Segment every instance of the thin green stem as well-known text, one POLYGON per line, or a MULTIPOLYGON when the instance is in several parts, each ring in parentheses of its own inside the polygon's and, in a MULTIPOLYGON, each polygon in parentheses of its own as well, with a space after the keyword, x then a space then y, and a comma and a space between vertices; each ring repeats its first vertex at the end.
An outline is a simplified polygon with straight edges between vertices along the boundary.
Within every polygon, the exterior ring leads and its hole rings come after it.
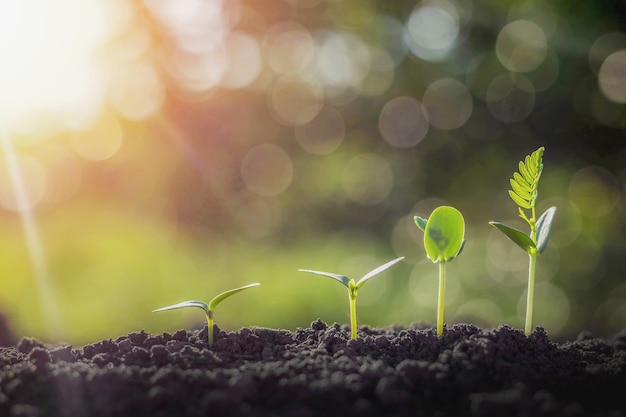
MULTIPOLYGON (((532 322, 534 298, 534 289, 536 266, 536 264, 538 253, 536 249, 529 252, 529 269, 528 284, 526 310, 525 329, 525 334, 528 335, 532 332, 532 322)), ((534 203, 531 210, 530 229, 531 229, 530 236, 531 240, 536 244, 537 239, 536 216, 536 212, 534 203)))
POLYGON ((534 294, 535 272, 536 268, 537 254, 535 250, 535 253, 529 253, 529 266, 528 289, 527 300, 526 313, 525 330, 525 334, 528 335, 532 332, 532 326, 533 306, 534 294))
POLYGON ((445 290, 446 266, 445 262, 441 261, 439 263, 439 282, 438 301, 437 324, 437 335, 441 336, 443 332, 444 314, 444 310, 445 290))
POLYGON ((209 310, 207 313, 207 320, 208 328, 207 326, 208 334, 208 346, 210 349, 213 345, 214 339, 214 324, 213 311, 209 310))
POLYGON ((351 339, 357 339, 357 324, 356 307, 357 289, 353 282, 350 282, 349 290, 350 312, 351 334, 351 339))

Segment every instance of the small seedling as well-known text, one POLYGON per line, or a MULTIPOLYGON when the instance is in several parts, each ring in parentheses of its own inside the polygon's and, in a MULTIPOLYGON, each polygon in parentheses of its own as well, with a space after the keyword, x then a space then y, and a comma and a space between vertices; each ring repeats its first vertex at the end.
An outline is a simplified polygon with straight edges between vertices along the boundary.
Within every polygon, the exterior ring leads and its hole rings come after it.
POLYGON ((444 311, 445 288, 446 272, 446 264, 458 256, 464 247, 465 242, 464 238, 465 228, 464 218, 458 210, 449 206, 440 206, 433 211, 428 219, 415 216, 414 220, 419 229, 424 232, 424 245, 428 258, 434 263, 439 263, 439 283, 438 300, 437 323, 437 335, 439 336, 443 333, 444 311))
POLYGON ((211 300, 208 305, 204 302, 193 300, 186 301, 173 305, 153 310, 153 312, 157 312, 192 307, 202 308, 205 311, 208 325, 208 344, 209 348, 212 347, 214 339, 213 333, 214 329, 214 312, 217 305, 224 300, 234 294, 249 288, 261 285, 258 283, 254 283, 227 291, 218 295, 211 300))
POLYGON ((378 267, 364 275, 362 278, 355 282, 354 279, 351 279, 346 276, 327 272, 303 269, 299 269, 300 272, 306 272, 331 278, 336 280, 347 287, 348 291, 350 307, 351 339, 357 339, 357 329, 356 306, 357 293, 366 281, 379 274, 398 262, 404 259, 404 257, 399 257, 378 267))
POLYGON ((509 192, 510 197, 518 206, 519 216, 530 226, 530 236, 502 223, 491 221, 490 224, 502 232, 529 255, 529 269, 527 303, 525 326, 525 334, 529 335, 532 330, 532 323, 534 288, 536 263, 538 255, 544 251, 547 245, 552 223, 556 210, 555 206, 548 208, 537 220, 535 207, 538 194, 538 184, 543 168, 542 156, 545 148, 541 147, 530 155, 526 156, 524 161, 519 161, 519 172, 515 172, 510 182, 511 188, 509 192), (530 210, 530 217, 526 214, 525 210, 530 210))

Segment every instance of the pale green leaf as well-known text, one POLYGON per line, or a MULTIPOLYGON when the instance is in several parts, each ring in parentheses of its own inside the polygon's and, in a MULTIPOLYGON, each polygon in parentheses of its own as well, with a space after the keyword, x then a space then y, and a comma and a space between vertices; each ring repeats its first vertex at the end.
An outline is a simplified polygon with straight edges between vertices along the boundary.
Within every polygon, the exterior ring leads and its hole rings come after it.
POLYGON ((537 250, 541 253, 544 251, 547 245, 551 229, 553 219, 557 208, 553 206, 548 209, 541 215, 536 224, 537 232, 537 250))
POLYGON ((447 262, 455 258, 459 253, 464 240, 465 224, 462 214, 456 208, 448 206, 442 206, 435 209, 430 216, 425 230, 424 243, 425 249, 429 258, 434 262, 447 262))
POLYGON ((304 269, 299 269, 300 272, 305 272, 317 275, 324 276, 334 279, 338 281, 344 285, 349 288, 350 279, 346 276, 327 272, 319 271, 304 269))
POLYGON ((386 263, 380 266, 369 272, 356 282, 356 288, 359 289, 366 281, 379 274, 393 265, 404 259, 404 256, 402 256, 386 263))
POLYGON ((205 302, 194 300, 185 301, 180 303, 157 309, 151 312, 157 312, 184 308, 191 307, 202 308, 208 315, 209 307, 205 302))
POLYGON ((249 288, 255 287, 260 285, 260 283, 252 283, 254 284, 249 284, 242 287, 237 288, 226 291, 220 294, 215 297, 210 301, 208 306, 210 311, 214 311, 216 306, 220 303, 225 299, 239 292, 249 288))

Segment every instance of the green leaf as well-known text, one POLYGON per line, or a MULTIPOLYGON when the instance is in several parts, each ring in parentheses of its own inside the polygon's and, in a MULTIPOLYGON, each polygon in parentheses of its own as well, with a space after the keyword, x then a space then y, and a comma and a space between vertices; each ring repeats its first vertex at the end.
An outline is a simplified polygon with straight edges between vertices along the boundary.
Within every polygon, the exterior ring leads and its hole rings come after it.
POLYGON ((513 191, 509 190, 509 194, 511 198, 519 207, 527 209, 531 209, 532 207, 530 203, 515 193, 513 191))
POLYGON ((334 279, 338 281, 344 285, 349 288, 350 279, 346 276, 327 272, 319 271, 304 269, 299 269, 300 272, 305 272, 322 276, 325 276, 334 279))
POLYGON ((218 295, 211 300, 208 305, 209 311, 214 311, 215 307, 221 302, 225 299, 239 292, 249 288, 255 287, 260 285, 260 283, 254 283, 245 286, 226 291, 218 295))
POLYGON ((518 230, 499 222, 490 221, 489 224, 495 227, 502 232, 511 240, 515 243, 526 252, 530 254, 534 250, 536 249, 535 243, 531 240, 529 236, 518 230))
POLYGON ((380 266, 369 272, 356 282, 356 288, 359 289, 366 281, 379 274, 393 265, 400 261, 404 259, 404 256, 402 256, 386 263, 380 266))
POLYGON ((544 149, 545 148, 541 147, 530 155, 527 155, 523 160, 518 163, 518 168, 519 172, 514 172, 513 177, 510 181, 511 187, 509 194, 512 200, 521 208, 526 209, 530 209, 534 208, 537 195, 538 182, 543 168, 542 157, 544 149))
POLYGON ((511 178, 510 183, 513 192, 515 193, 519 196, 526 201, 527 201, 531 200, 532 196, 532 192, 527 190, 527 189, 518 182, 511 178))
POLYGON ((537 250, 541 253, 544 251, 547 245, 551 229, 552 222, 557 208, 553 206, 548 209, 541 215, 536 224, 537 236, 537 250))
POLYGON ((522 161, 520 161, 518 165, 518 167, 519 171, 522 176, 529 184, 533 184, 533 176, 529 170, 528 169, 527 165, 522 161))
POLYGON ((414 221, 417 226, 420 230, 425 231, 426 226, 428 219, 423 218, 418 216, 414 216, 414 221))
POLYGON ((157 312, 184 308, 191 307, 195 307, 203 309, 208 315, 209 307, 205 302, 194 300, 190 300, 186 301, 180 303, 157 309, 151 312, 157 312))
POLYGON ((530 193, 532 193, 533 189, 532 190, 532 185, 525 180, 518 172, 514 172, 513 177, 510 181, 515 181, 526 191, 530 193))
POLYGON ((463 251, 466 241, 464 238, 463 240, 459 249, 459 250, 455 256, 455 257, 459 257, 457 256, 463 251))
POLYGON ((458 210, 453 207, 447 206, 440 206, 434 210, 429 218, 425 229, 424 242, 425 249, 429 258, 434 262, 447 262, 455 258, 462 246, 464 238, 465 226, 464 220, 462 215, 458 210))

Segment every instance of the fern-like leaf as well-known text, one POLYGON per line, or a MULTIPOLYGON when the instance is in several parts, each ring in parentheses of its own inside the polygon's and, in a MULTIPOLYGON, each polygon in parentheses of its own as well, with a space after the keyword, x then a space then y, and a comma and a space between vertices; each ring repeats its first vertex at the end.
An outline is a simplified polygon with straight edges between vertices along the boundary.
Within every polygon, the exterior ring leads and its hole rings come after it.
POLYGON ((510 180, 511 188, 509 194, 512 200, 522 209, 530 209, 534 208, 537 197, 537 192, 538 184, 543 168, 542 157, 545 147, 541 147, 530 155, 526 156, 524 160, 519 162, 519 172, 515 172, 512 179, 510 180))

